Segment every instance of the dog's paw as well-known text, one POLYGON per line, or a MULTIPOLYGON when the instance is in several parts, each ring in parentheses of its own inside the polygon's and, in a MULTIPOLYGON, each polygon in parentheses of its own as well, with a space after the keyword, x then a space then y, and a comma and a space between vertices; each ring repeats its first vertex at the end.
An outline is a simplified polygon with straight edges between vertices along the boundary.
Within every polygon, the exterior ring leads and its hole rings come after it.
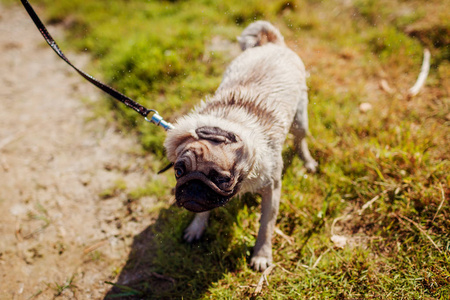
POLYGON ((316 173, 318 168, 318 163, 314 160, 313 159, 307 162, 306 161, 304 165, 306 169, 306 170, 311 173, 316 173))
POLYGON ((186 242, 190 243, 200 239, 207 225, 194 219, 191 223, 186 229, 184 233, 184 237, 183 237, 186 242))
POLYGON ((254 270, 263 272, 264 271, 272 264, 272 257, 270 256, 254 256, 251 258, 251 262, 250 264, 251 266, 254 270))
POLYGON ((190 231, 186 229, 184 233, 184 234, 183 238, 186 242, 191 243, 197 240, 199 240, 202 235, 202 231, 201 233, 193 231, 190 231))

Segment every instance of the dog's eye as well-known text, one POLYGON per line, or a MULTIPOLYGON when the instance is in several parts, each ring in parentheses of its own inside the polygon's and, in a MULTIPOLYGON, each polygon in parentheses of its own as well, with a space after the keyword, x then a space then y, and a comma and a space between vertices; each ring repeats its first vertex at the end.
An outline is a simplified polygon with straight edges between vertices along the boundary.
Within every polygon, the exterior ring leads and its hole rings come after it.
POLYGON ((181 177, 184 173, 184 171, 180 168, 176 168, 175 170, 175 174, 176 178, 177 178, 181 177))
POLYGON ((184 175, 185 171, 185 169, 184 165, 180 164, 177 164, 174 169, 175 173, 175 177, 178 178, 179 178, 184 175))

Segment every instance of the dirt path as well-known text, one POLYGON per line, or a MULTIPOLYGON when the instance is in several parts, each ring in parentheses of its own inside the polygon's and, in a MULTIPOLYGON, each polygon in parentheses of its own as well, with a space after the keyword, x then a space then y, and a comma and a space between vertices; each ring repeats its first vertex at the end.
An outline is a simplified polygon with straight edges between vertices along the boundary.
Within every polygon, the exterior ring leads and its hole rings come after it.
MULTIPOLYGON (((138 144, 133 137, 117 132, 103 121, 98 119, 87 121, 93 115, 80 99, 85 97, 94 102, 99 96, 97 91, 62 62, 44 42, 34 25, 21 7, 7 8, 0 6, 0 145, 0 299, 51 299, 56 296, 69 299, 101 299, 110 287, 105 281, 113 281, 128 254, 132 237, 149 225, 150 220, 136 218, 136 213, 131 220, 124 204, 126 191, 142 184, 152 176, 141 166, 150 165, 151 161, 133 153, 137 152, 138 144), (98 195, 117 184, 117 180, 126 187, 125 191, 107 199, 103 199, 98 195)), ((87 62, 87 58, 68 54, 78 67, 87 62)), ((153 203, 153 199, 143 198, 135 209, 139 210, 153 203)), ((57 28, 49 28, 55 38, 59 37, 57 28)))

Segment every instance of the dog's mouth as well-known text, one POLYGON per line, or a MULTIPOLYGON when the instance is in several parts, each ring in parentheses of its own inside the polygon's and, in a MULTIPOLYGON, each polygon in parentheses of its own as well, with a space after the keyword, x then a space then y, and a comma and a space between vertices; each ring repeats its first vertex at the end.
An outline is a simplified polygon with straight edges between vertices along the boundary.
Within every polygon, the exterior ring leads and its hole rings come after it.
POLYGON ((177 181, 175 197, 178 205, 194 212, 201 212, 210 210, 217 207, 225 205, 236 193, 234 189, 224 190, 219 187, 202 173, 198 172, 194 172, 184 176, 177 181))

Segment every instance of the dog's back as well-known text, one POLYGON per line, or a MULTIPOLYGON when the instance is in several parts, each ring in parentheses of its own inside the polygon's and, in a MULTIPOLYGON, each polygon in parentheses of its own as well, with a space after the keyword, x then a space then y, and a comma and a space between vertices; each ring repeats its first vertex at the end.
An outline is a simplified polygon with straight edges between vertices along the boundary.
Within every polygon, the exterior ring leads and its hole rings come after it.
POLYGON ((282 120, 278 126, 282 127, 282 135, 286 134, 294 117, 295 109, 303 102, 303 107, 307 105, 305 68, 299 56, 285 45, 283 36, 273 25, 265 21, 258 21, 249 25, 242 33, 238 40, 244 51, 230 64, 225 73, 221 84, 212 100, 219 100, 225 98, 228 93, 243 90, 247 97, 243 97, 243 101, 248 101, 259 103, 271 111, 276 111, 278 121, 282 120))

